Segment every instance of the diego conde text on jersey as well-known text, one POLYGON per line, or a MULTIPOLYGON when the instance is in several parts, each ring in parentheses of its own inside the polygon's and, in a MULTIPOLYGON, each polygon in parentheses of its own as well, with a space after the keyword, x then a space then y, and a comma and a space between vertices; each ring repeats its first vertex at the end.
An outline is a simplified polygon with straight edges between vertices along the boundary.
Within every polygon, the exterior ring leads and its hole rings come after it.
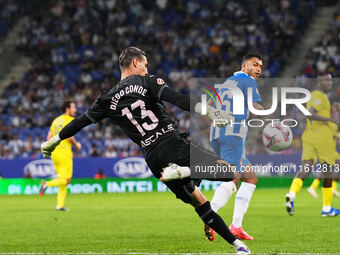
POLYGON ((112 97, 111 102, 110 109, 112 110, 116 110, 116 108, 119 102, 120 98, 121 98, 125 95, 127 95, 131 93, 136 93, 146 96, 147 91, 148 90, 143 87, 139 85, 132 85, 128 86, 118 92, 112 97))

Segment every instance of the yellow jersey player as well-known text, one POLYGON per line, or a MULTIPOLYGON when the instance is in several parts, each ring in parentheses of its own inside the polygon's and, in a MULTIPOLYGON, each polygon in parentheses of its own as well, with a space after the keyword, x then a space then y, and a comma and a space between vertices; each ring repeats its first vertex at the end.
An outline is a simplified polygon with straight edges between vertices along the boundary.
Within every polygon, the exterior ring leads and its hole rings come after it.
MULTIPOLYGON (((334 142, 332 146, 333 146, 334 151, 333 151, 335 159, 336 159, 334 171, 335 172, 333 177, 332 186, 333 196, 338 197, 340 197, 340 194, 337 189, 340 175, 340 171, 337 171, 340 165, 340 155, 337 150, 337 141, 340 137, 340 132, 338 132, 338 125, 332 122, 329 122, 329 125, 332 131, 333 137, 334 142)), ((317 196, 316 190, 318 187, 322 178, 322 173, 318 173, 317 179, 316 177, 313 182, 307 190, 315 199, 317 196)), ((334 103, 331 108, 332 114, 332 118, 337 119, 335 120, 339 121, 339 119, 337 115, 338 111, 340 108, 340 104, 338 103, 334 103)))
POLYGON ((313 169, 319 172, 323 172, 323 179, 324 179, 322 191, 323 201, 323 205, 321 214, 323 217, 340 215, 340 210, 331 207, 331 203, 333 195, 332 190, 332 173, 334 170, 335 161, 333 145, 334 141, 332 132, 328 122, 333 122, 337 124, 336 120, 331 118, 331 106, 326 93, 332 89, 332 79, 330 74, 322 74, 317 77, 318 90, 311 92, 311 99, 307 104, 307 108, 312 115, 307 117, 307 123, 306 128, 302 136, 303 147, 301 168, 294 179, 290 187, 289 193, 286 194, 286 210, 289 215, 294 215, 294 202, 296 195, 300 190, 303 184, 304 179, 310 175, 313 169), (318 159, 321 164, 319 168, 315 167, 314 166, 318 159))
MULTIPOLYGON (((67 191, 67 184, 69 184, 71 180, 73 171, 73 158, 72 145, 74 145, 78 151, 82 147, 80 143, 76 141, 74 137, 71 137, 61 142, 60 146, 57 147, 53 152, 51 156, 53 162, 57 173, 58 178, 45 182, 43 179, 40 190, 40 196, 44 196, 43 195, 45 191, 48 187, 53 187, 58 186, 59 188, 57 199, 57 204, 56 209, 61 211, 65 211, 65 202, 67 191)), ((77 110, 74 102, 70 101, 65 101, 61 107, 63 114, 56 118, 52 123, 48 134, 47 139, 48 140, 59 133, 65 126, 73 120, 77 110)))

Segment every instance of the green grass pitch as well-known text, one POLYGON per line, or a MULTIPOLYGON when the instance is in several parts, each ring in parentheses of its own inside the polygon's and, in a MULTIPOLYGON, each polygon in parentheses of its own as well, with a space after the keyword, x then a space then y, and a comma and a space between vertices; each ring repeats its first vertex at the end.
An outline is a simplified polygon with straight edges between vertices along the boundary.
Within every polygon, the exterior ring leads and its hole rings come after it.
MULTIPOLYGON (((68 195, 67 200, 67 205, 71 210, 67 212, 55 212, 56 195, 47 195, 41 198, 37 196, 0 196, 0 254, 9 253, 117 253, 233 253, 233 249, 221 237, 217 236, 214 242, 207 241, 203 234, 203 224, 192 208, 176 199, 171 192, 161 193, 147 193, 68 195)), ((304 188, 298 195, 296 201, 296 212, 294 216, 288 216, 285 211, 284 204, 284 196, 288 189, 267 189, 256 189, 243 223, 244 228, 247 232, 255 237, 255 241, 245 241, 253 253, 340 253, 339 239, 340 235, 340 216, 336 217, 324 218, 320 217, 321 203, 321 191, 318 199, 311 198, 304 188)), ((220 214, 228 225, 231 221, 234 198, 228 202, 226 207, 220 210, 220 214)), ((333 207, 340 207, 340 199, 333 198, 333 207)), ((208 199, 212 198, 213 192, 204 192, 208 199)))

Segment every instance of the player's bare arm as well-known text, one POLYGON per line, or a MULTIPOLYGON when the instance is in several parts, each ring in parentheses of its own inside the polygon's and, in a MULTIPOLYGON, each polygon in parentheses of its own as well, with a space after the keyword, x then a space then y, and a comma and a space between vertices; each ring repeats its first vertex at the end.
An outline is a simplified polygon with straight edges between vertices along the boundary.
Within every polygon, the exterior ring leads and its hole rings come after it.
POLYGON ((256 110, 264 110, 264 107, 262 106, 263 105, 257 102, 255 102, 254 101, 253 106, 256 110))
MULTIPOLYGON (((261 103, 257 102, 255 102, 254 101, 253 106, 256 110, 264 110, 264 108, 261 103)), ((263 116, 252 113, 251 114, 252 116, 259 117, 259 118, 263 117, 263 116)))
POLYGON ((52 132, 50 131, 49 131, 46 139, 47 141, 51 139, 53 136, 52 132))
POLYGON ((70 137, 69 139, 68 137, 68 140, 71 144, 75 146, 75 147, 78 151, 81 150, 82 146, 81 143, 80 143, 77 141, 76 140, 74 137, 70 137))

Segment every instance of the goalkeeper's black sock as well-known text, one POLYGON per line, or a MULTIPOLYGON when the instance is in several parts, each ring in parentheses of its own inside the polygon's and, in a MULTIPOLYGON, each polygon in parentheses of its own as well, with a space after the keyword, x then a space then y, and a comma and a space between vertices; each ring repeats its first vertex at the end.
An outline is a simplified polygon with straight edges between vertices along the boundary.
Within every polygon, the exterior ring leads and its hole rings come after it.
POLYGON ((220 216, 211 209, 210 202, 208 201, 196 209, 195 209, 197 213, 201 218, 204 222, 204 223, 208 225, 229 243, 232 244, 236 239, 236 238, 230 231, 228 227, 220 216))

